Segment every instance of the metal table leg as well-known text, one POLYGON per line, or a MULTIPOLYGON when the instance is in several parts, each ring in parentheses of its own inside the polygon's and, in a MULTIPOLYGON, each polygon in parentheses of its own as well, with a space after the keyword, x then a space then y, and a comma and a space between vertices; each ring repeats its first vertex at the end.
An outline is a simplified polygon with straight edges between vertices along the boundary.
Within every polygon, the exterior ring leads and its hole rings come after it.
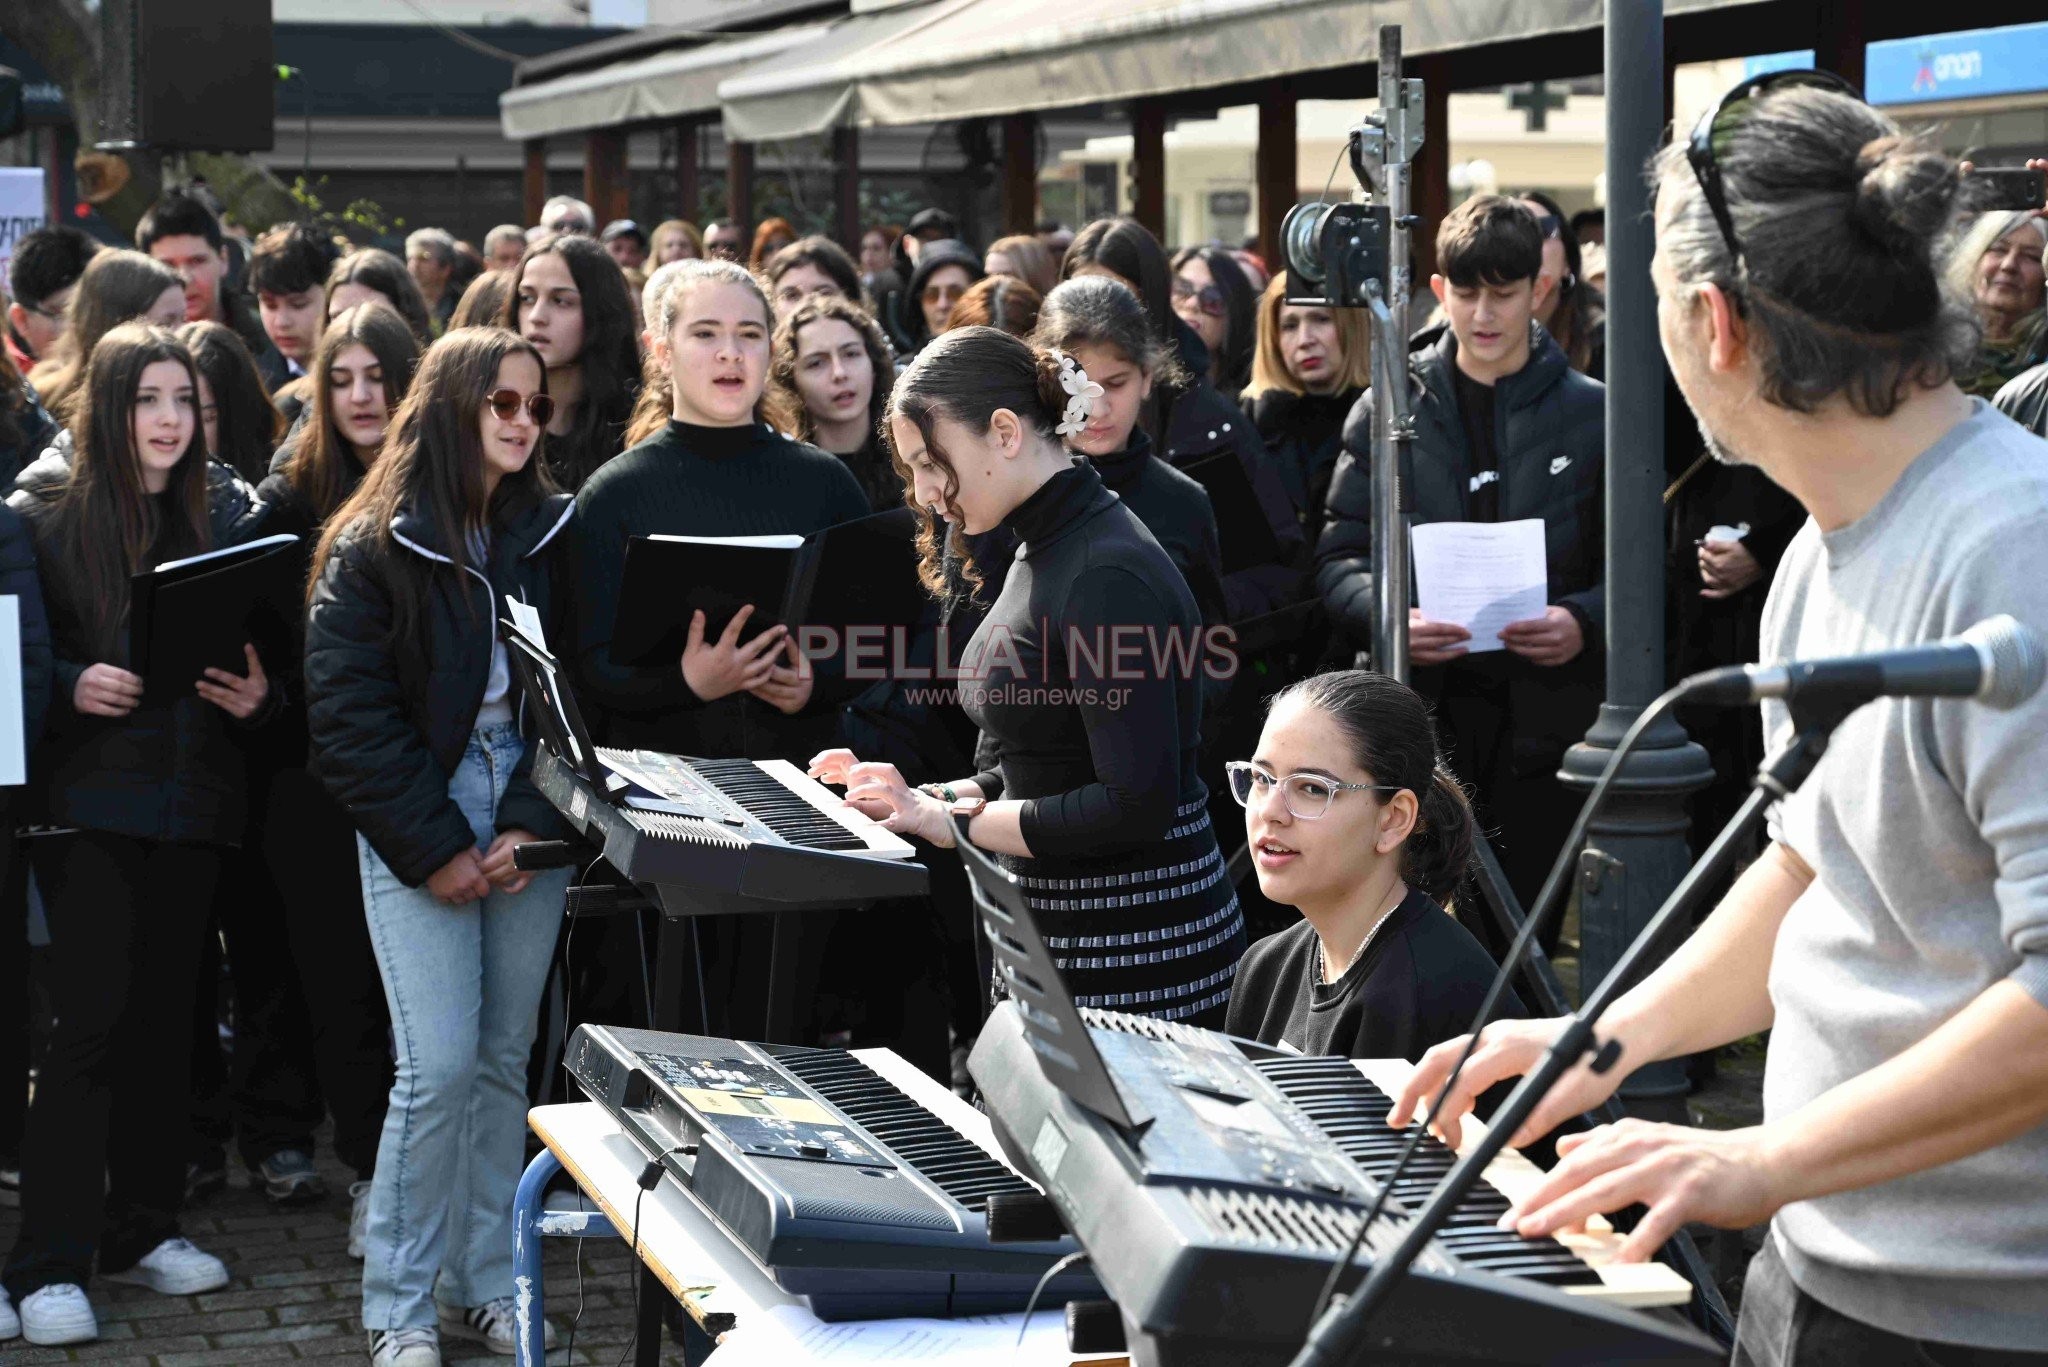
POLYGON ((518 1367, 545 1367, 544 1269, 541 1239, 549 1237, 616 1237, 618 1232, 601 1210, 549 1211, 543 1207, 545 1188, 562 1166, 552 1151, 544 1148, 528 1165, 518 1185, 514 1206, 515 1361, 518 1367))

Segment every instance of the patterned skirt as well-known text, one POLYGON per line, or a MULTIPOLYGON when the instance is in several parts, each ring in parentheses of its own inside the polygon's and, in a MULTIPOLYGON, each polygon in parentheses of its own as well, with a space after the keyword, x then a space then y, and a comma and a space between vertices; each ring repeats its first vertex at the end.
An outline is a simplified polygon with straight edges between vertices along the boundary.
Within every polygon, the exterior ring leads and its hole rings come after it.
POLYGON ((1244 918, 1202 800, 1183 805, 1164 840, 1146 847, 1142 857, 1121 862, 999 858, 1018 879, 1071 995, 1079 1005, 1221 1028, 1237 963, 1247 948, 1244 918))

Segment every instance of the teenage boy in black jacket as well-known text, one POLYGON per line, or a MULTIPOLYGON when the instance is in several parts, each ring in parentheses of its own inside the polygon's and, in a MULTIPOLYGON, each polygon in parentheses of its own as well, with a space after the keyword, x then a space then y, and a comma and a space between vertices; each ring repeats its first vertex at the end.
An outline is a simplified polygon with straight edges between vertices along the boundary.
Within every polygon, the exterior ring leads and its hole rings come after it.
MULTIPOLYGON (((1512 888, 1525 906, 1537 892, 1577 809, 1555 777, 1566 748, 1584 735, 1600 703, 1605 613, 1603 539, 1604 388, 1570 368, 1560 348, 1531 317, 1544 237, 1533 216, 1516 201, 1490 195, 1469 201, 1446 218, 1437 233, 1437 258, 1443 273, 1430 279, 1450 325, 1435 345, 1409 357, 1415 426, 1412 523, 1541 520, 1545 527, 1549 605, 1543 615, 1504 629, 1505 650, 1468 654, 1466 630, 1410 612, 1410 658, 1415 689, 1431 701, 1454 768, 1476 791, 1482 829, 1492 838, 1512 888)), ((1328 499, 1326 524, 1317 548, 1317 588, 1334 622, 1363 644, 1372 627, 1371 470, 1372 393, 1365 394, 1351 415, 1328 499)))

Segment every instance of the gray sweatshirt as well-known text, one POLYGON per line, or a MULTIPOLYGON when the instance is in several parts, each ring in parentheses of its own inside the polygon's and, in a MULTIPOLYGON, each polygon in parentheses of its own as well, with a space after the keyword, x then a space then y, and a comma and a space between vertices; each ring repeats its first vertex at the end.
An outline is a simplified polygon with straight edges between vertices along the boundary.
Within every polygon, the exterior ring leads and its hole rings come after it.
MULTIPOLYGON (((1881 699, 1857 711, 1838 729, 1816 774, 1775 813, 1771 832, 1813 867, 1817 879, 1788 913, 1777 940, 1768 983, 1776 1014, 1765 1078, 1765 1117, 1775 1119, 1903 1052, 2001 979, 2011 979, 2048 1010, 2048 690, 2009 713, 1966 700, 1881 699)), ((1983 618, 2006 612, 2048 636, 2048 446, 1978 400, 1974 415, 1917 458, 1877 506, 1854 524, 1823 535, 1810 520, 1787 549, 1764 612, 1760 658, 1809 658, 1901 647, 1957 633, 1983 618)), ((1896 1334, 2003 1349, 2048 1349, 2048 1127, 1970 1157, 1871 1187, 1789 1205, 1774 1220, 1775 1236, 1795 1283, 1827 1306, 1896 1334)), ((1785 707, 1766 703, 1763 724, 1774 747, 1791 729, 1785 707)))

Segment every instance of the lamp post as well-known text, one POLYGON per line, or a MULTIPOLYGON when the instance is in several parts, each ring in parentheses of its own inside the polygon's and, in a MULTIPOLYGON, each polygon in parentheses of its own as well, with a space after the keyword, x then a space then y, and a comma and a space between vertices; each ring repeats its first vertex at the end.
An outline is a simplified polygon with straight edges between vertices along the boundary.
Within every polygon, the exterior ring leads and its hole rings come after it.
MULTIPOLYGON (((1581 790, 1592 786, 1625 730, 1664 687, 1664 375, 1650 267, 1654 246, 1652 190, 1644 174, 1664 123, 1662 0, 1606 0, 1605 48, 1608 293, 1607 330, 1605 577, 1607 600, 1606 700, 1584 741, 1567 753, 1560 779, 1581 790)), ((1578 869, 1582 984, 1598 983, 1690 867, 1686 797, 1714 777, 1707 754, 1673 720, 1654 731, 1628 759, 1600 816, 1592 823, 1578 869)), ((1640 1067, 1622 1086, 1623 1098, 1640 1101, 1680 1097, 1688 1087, 1682 1060, 1640 1067)))

